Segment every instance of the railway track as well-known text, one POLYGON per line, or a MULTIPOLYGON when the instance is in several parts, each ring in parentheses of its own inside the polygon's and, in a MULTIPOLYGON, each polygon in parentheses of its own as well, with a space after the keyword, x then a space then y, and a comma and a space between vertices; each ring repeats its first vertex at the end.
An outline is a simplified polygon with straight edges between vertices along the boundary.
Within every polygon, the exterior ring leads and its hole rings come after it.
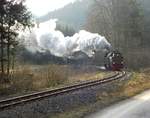
POLYGON ((56 96, 62 94, 70 92, 81 89, 94 86, 106 83, 117 80, 123 78, 126 74, 127 73, 123 71, 121 72, 116 72, 113 76, 109 77, 99 80, 92 81, 86 82, 79 84, 77 84, 69 86, 56 89, 52 90, 42 91, 43 92, 38 92, 31 94, 21 96, 7 99, 3 100, 0 101, 0 111, 19 105, 31 102, 38 100, 43 100, 41 99, 47 98, 52 96, 56 96))

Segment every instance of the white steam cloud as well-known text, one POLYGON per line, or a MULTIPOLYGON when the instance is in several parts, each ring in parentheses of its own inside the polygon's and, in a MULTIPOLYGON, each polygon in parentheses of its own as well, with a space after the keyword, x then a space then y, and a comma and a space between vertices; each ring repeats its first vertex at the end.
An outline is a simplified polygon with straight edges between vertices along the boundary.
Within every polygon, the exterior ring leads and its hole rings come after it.
POLYGON ((53 54, 57 56, 66 57, 68 57, 77 51, 81 51, 85 53, 89 56, 92 56, 94 50, 96 51, 108 49, 112 46, 110 44, 105 38, 105 37, 98 35, 100 34, 95 34, 88 32, 84 30, 78 31, 80 32, 75 34, 71 37, 64 37, 63 33, 59 31, 56 31, 56 21, 58 20, 51 20, 40 24, 39 27, 40 28, 34 28, 30 31, 28 31, 20 33, 20 38, 23 38, 24 40, 24 44, 28 50, 29 50, 34 53, 34 52, 41 51, 49 51, 53 54))

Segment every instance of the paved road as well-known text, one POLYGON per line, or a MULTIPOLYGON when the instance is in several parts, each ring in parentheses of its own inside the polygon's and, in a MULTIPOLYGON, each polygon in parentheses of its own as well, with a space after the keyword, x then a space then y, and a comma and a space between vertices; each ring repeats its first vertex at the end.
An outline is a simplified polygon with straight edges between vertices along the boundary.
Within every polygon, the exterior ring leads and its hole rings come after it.
POLYGON ((150 90, 148 91, 147 91, 130 99, 124 101, 117 104, 111 106, 107 108, 96 113, 94 113, 87 117, 85 118, 150 118, 150 90))

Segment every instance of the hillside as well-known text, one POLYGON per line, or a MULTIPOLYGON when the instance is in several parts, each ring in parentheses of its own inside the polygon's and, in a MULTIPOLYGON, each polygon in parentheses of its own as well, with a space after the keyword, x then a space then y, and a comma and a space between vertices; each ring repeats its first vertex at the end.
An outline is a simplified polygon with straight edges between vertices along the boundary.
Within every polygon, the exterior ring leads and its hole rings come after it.
POLYGON ((50 12, 46 15, 39 18, 38 19, 39 22, 43 22, 48 20, 51 19, 58 18, 61 23, 69 25, 73 27, 77 30, 82 29, 82 26, 85 24, 87 15, 88 13, 88 11, 90 7, 91 4, 92 6, 92 1, 90 0, 79 0, 74 3, 71 3, 60 9, 56 10, 52 12, 50 12))

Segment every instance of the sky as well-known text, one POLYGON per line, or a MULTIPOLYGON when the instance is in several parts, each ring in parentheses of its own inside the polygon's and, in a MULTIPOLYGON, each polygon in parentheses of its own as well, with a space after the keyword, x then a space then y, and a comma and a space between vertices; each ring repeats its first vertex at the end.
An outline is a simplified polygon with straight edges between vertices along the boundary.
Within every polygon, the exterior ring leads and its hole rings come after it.
POLYGON ((34 15, 38 17, 39 17, 46 14, 47 13, 51 11, 53 11, 57 9, 61 8, 68 4, 72 2, 72 3, 77 0, 26 0, 26 4, 29 9, 32 13, 34 15))

